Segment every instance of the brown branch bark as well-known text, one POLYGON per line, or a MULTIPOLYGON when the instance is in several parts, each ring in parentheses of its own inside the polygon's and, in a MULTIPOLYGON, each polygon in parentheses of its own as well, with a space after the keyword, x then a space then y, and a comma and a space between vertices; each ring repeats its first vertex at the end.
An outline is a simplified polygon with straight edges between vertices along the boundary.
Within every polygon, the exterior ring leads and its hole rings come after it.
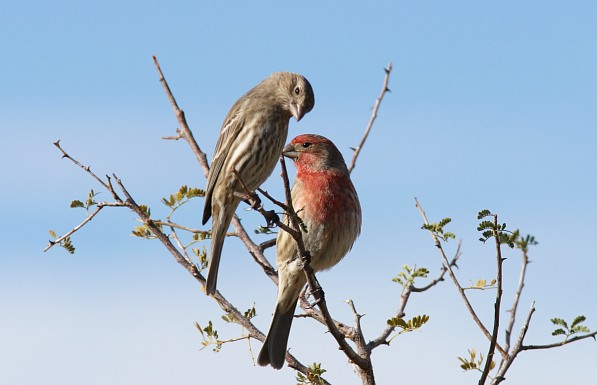
POLYGON ((378 97, 375 102, 371 116, 367 126, 359 144, 354 149, 353 155, 352 159, 348 168, 350 174, 356 165, 356 161, 368 137, 374 122, 376 120, 378 111, 382 100, 386 93, 391 91, 388 87, 390 74, 392 70, 392 63, 389 63, 387 67, 384 69, 385 73, 382 89, 378 97))
POLYGON ((524 285, 526 274, 526 270, 529 263, 528 253, 527 250, 522 250, 522 262, 518 285, 514 295, 513 303, 511 309, 509 310, 510 314, 510 318, 509 323, 505 331, 505 344, 504 348, 506 352, 509 352, 511 335, 515 321, 518 305, 524 285))
POLYGON ((559 342, 550 344, 538 345, 525 345, 521 347, 521 351, 530 350, 548 349, 563 346, 583 339, 590 338, 596 339, 597 331, 595 331, 590 333, 578 336, 559 342))
POLYGON ((533 301, 530 308, 526 318, 520 331, 518 339, 513 347, 512 352, 509 352, 507 359, 502 360, 500 367, 496 375, 491 384, 496 385, 500 383, 505 380, 505 375, 507 371, 510 367, 520 351, 529 326, 530 324, 531 318, 535 310, 534 303, 533 301))
POLYGON ((163 74, 156 56, 154 55, 152 58, 160 77, 159 80, 163 87, 166 93, 180 126, 178 132, 185 140, 188 143, 197 159, 203 171, 206 177, 209 171, 209 166, 206 154, 201 149, 195 139, 186 121, 184 111, 180 109, 175 99, 163 74))

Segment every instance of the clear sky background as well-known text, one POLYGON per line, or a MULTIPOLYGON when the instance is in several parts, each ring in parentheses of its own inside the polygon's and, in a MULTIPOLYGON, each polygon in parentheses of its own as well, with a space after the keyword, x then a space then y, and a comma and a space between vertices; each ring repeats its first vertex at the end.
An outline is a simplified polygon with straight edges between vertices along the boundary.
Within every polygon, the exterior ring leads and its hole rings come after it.
MULTIPOLYGON (((135 216, 123 209, 108 209, 72 239, 78 251, 73 256, 58 247, 44 254, 49 228, 64 233, 84 219, 85 210, 68 208, 71 199, 84 199, 90 188, 100 192, 99 200, 111 199, 90 177, 62 158, 52 143, 59 139, 66 150, 100 175, 116 172, 139 202, 149 204, 157 218, 168 213, 159 201, 185 184, 203 188, 206 183, 186 143, 160 140, 174 133, 177 123, 158 80, 150 55, 156 55, 200 145, 211 156, 223 118, 234 101, 272 71, 295 71, 306 75, 315 89, 316 107, 299 123, 291 120, 290 137, 311 131, 333 139, 347 159, 363 133, 389 61, 394 64, 390 87, 373 130, 352 175, 364 210, 363 232, 349 256, 331 272, 320 274, 333 315, 350 324, 353 318, 343 300, 351 297, 362 314, 365 337, 376 338, 398 305, 400 286, 390 281, 404 264, 429 267, 433 278, 442 266, 429 235, 420 229, 422 221, 412 198, 418 197, 431 220, 453 217, 450 228, 463 242, 459 273, 462 283, 494 276, 493 246, 478 242, 476 213, 485 207, 499 214, 501 220, 537 237, 521 302, 519 324, 533 300, 537 307, 526 343, 555 343, 549 318, 587 315, 589 328, 597 329, 595 262, 597 83, 597 5, 592 1, 386 1, 266 2, 142 1, 21 1, 0 4, 0 89, 2 245, 0 249, 0 383, 13 385, 180 384, 234 383, 293 384, 295 371, 254 367, 246 341, 227 345, 217 354, 201 347, 201 338, 193 323, 214 320, 222 338, 239 336, 240 328, 219 322, 221 310, 157 242, 130 237, 135 216)), ((485 352, 488 344, 470 318, 450 281, 411 299, 406 315, 429 314, 431 320, 422 330, 396 338, 389 347, 376 348, 372 358, 379 384, 477 383, 478 374, 461 372, 456 358, 472 348, 485 352)), ((592 383, 597 346, 591 339, 555 350, 521 353, 508 375, 508 384, 592 383)), ((225 244, 219 287, 241 310, 257 304, 257 326, 268 329, 276 290, 234 238, 225 244)), ((288 346, 303 363, 321 362, 334 384, 359 384, 359 380, 322 326, 306 319, 296 319, 288 346)), ((504 311, 509 309, 520 266, 519 255, 507 250, 504 311)), ((484 321, 489 325, 495 291, 470 293, 484 321)), ((203 201, 196 200, 176 220, 198 228, 203 201)), ((254 213, 240 212, 249 230, 260 222, 254 213)), ((280 182, 275 171, 265 188, 279 193, 280 182)), ((451 241, 446 249, 453 254, 457 242, 451 241)), ((252 340, 254 355, 262 345, 252 340)))

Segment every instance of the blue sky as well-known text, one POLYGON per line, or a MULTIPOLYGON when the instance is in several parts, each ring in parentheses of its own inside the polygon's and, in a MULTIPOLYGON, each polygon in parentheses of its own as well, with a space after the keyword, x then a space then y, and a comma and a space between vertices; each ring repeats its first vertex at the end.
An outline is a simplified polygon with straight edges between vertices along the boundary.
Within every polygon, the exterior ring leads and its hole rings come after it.
MULTIPOLYGON (((290 137, 310 131, 332 138, 348 160, 365 127, 388 62, 394 63, 390 89, 353 175, 364 211, 363 232, 349 256, 331 272, 320 275, 332 313, 345 322, 353 320, 343 300, 351 297, 362 314, 366 338, 376 337, 395 310, 400 288, 390 281, 403 264, 427 266, 434 276, 441 264, 429 236, 419 229, 422 222, 412 199, 418 197, 431 220, 453 217, 450 228, 464 243, 459 275, 463 283, 493 276, 493 249, 478 242, 476 212, 488 207, 510 226, 535 235, 540 244, 533 249, 519 320, 534 300, 537 308, 526 342, 535 344, 555 342, 549 318, 587 315, 589 328, 597 329, 594 226, 597 167, 594 145, 597 141, 597 5, 588 1, 475 2, 471 1, 287 2, 262 1, 243 4, 186 1, 18 2, 0 4, 0 121, 4 142, 0 163, 3 188, 1 203, 3 243, 0 255, 0 382, 8 384, 207 384, 225 374, 226 382, 293 383, 294 371, 254 367, 245 341, 226 346, 216 354, 202 347, 194 323, 220 319, 220 310, 159 244, 130 237, 135 217, 121 209, 109 209, 73 238, 78 253, 72 256, 57 248, 43 254, 50 228, 61 234, 82 221, 85 212, 68 208, 71 199, 83 199, 90 188, 101 191, 94 181, 61 157, 51 143, 59 138, 65 149, 100 175, 117 173, 137 200, 149 204, 157 217, 167 214, 158 201, 185 184, 204 188, 204 179, 185 143, 160 140, 178 126, 157 77, 150 55, 156 54, 202 148, 211 156, 221 123, 232 102, 271 72, 283 70, 304 73, 315 88, 316 108, 299 123, 291 120, 290 137)), ((469 317, 449 281, 431 292, 412 297, 406 315, 430 314, 430 322, 421 331, 396 338, 390 347, 380 347, 373 356, 378 383, 477 383, 476 374, 462 373, 455 356, 463 356, 469 348, 486 351, 486 343, 469 317)), ((585 341, 556 350, 522 353, 510 371, 507 383, 587 383, 593 379, 595 343, 585 341)), ((259 315, 255 321, 262 330, 268 327, 276 291, 235 239, 225 243, 219 288, 244 310, 255 302, 259 315)), ((294 323, 289 347, 304 363, 322 362, 332 383, 360 383, 321 325, 300 319, 294 323)), ((505 309, 509 307, 519 271, 519 256, 507 251, 505 309)), ((197 200, 175 219, 198 228, 202 204, 197 200)), ((471 295, 483 318, 489 322, 493 291, 471 295)), ((240 328, 217 323, 221 338, 238 336, 240 328)), ((260 223, 253 213, 241 212, 248 227, 260 223)), ((280 192, 276 171, 264 187, 280 192)), ((261 343, 251 343, 255 354, 261 343)))

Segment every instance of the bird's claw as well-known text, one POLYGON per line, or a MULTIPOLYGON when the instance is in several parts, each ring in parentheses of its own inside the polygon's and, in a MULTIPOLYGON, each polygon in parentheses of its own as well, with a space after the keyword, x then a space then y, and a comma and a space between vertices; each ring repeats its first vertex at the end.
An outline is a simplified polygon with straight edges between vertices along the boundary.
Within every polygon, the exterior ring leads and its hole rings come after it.
POLYGON ((273 210, 268 210, 270 211, 264 211, 263 214, 264 218, 265 216, 266 222, 268 227, 275 227, 273 226, 280 222, 280 219, 277 213, 273 210))

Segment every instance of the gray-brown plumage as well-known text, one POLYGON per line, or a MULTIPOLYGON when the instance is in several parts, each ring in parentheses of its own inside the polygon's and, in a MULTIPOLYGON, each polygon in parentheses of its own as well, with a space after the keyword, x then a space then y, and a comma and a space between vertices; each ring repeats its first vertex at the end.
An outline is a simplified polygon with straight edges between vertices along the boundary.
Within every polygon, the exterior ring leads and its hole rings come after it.
POLYGON ((234 104, 225 118, 216 146, 210 171, 208 175, 205 202, 202 223, 204 224, 212 217, 212 236, 206 290, 207 295, 215 294, 219 264, 226 233, 240 200, 233 192, 246 193, 234 172, 235 170, 248 189, 252 191, 258 188, 269 176, 275 167, 287 137, 289 120, 292 115, 298 121, 314 107, 314 95, 310 83, 302 75, 286 72, 277 72, 265 79, 239 99, 234 104))

